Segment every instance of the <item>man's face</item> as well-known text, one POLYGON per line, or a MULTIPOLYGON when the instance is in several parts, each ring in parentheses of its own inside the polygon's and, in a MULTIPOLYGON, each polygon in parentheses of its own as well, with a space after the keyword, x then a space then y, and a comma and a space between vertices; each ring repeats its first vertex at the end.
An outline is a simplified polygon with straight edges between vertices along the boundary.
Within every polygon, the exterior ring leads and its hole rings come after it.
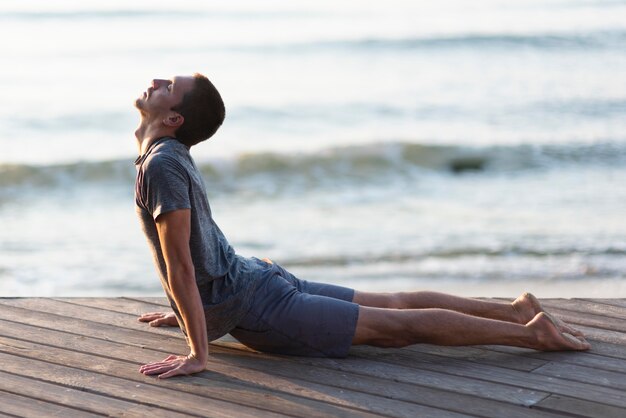
POLYGON ((180 104, 185 94, 192 90, 194 85, 195 79, 191 76, 176 76, 169 80, 159 79, 153 79, 151 85, 135 102, 135 106, 143 114, 155 116, 166 115, 174 107, 180 104))

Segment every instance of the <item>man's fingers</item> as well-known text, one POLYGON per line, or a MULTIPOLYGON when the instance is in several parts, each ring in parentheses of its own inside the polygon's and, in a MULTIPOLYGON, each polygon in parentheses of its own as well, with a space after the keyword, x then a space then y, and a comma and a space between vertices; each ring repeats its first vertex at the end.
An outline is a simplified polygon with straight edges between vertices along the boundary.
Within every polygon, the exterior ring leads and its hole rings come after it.
POLYGON ((177 364, 175 360, 180 360, 180 357, 175 355, 170 355, 163 360, 158 362, 149 363, 141 366, 139 370, 142 372, 146 370, 150 370, 152 369, 170 365, 173 364, 177 364))
POLYGON ((163 367, 167 365, 163 363, 151 363, 153 364, 142 365, 144 366, 140 367, 139 371, 143 373, 149 372, 163 367))
POLYGON ((179 375, 187 375, 201 372, 205 369, 206 365, 197 360, 196 357, 171 355, 162 361, 148 364, 141 366, 139 370, 143 375, 158 375, 159 380, 179 375))
POLYGON ((147 368, 141 371, 142 373, 147 375, 160 374, 164 372, 166 372, 172 369, 173 368, 178 367, 174 364, 169 363, 165 365, 152 367, 151 368, 147 368))
POLYGON ((144 313, 140 315, 141 318, 150 317, 154 317, 161 316, 165 313, 159 312, 150 312, 148 313, 144 313))
POLYGON ((175 359, 171 359, 169 356, 165 361, 156 363, 152 363, 147 365, 142 366, 139 371, 144 374, 148 374, 148 375, 160 373, 168 371, 172 369, 172 368, 176 368, 180 366, 180 362, 175 359))
POLYGON ((148 370, 163 366, 168 364, 168 362, 156 362, 152 363, 146 364, 140 367, 140 371, 148 370))
POLYGON ((181 366, 179 366, 166 372, 158 375, 157 378, 162 379, 164 379, 178 375, 183 374, 185 374, 181 372, 181 366))
POLYGON ((159 318, 161 318, 165 315, 164 313, 156 312, 153 312, 149 313, 145 313, 141 315, 138 319, 139 321, 144 322, 149 322, 159 318))
POLYGON ((138 317, 138 321, 143 322, 148 322, 151 326, 155 327, 162 326, 169 326, 173 327, 175 326, 179 326, 178 320, 176 318, 173 312, 168 313, 164 312, 153 312, 149 313, 145 313, 138 317))

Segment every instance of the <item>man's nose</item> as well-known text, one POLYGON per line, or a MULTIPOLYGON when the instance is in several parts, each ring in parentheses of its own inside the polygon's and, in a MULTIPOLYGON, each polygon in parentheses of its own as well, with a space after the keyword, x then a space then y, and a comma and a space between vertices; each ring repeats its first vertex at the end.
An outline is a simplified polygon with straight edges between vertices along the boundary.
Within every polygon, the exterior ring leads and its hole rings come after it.
POLYGON ((153 79, 152 81, 152 85, 154 89, 156 89, 160 88, 160 87, 168 84, 169 82, 168 80, 160 79, 153 79))

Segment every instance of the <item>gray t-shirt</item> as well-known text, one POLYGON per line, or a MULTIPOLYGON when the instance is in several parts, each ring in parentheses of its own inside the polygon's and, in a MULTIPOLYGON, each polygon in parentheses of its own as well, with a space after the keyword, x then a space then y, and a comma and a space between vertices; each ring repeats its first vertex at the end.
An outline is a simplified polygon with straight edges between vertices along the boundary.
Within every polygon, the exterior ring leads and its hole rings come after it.
POLYGON ((213 219, 208 201, 204 182, 190 154, 188 147, 173 138, 163 137, 154 142, 145 153, 135 161, 137 172, 135 191, 136 211, 152 252, 161 283, 172 308, 182 324, 180 313, 173 298, 169 285, 166 266, 156 227, 156 220, 159 215, 179 209, 190 209, 191 222, 190 249, 195 271, 196 281, 204 308, 209 341, 219 338, 234 328, 248 311, 252 295, 260 278, 268 267, 257 260, 238 256, 230 245, 213 219))

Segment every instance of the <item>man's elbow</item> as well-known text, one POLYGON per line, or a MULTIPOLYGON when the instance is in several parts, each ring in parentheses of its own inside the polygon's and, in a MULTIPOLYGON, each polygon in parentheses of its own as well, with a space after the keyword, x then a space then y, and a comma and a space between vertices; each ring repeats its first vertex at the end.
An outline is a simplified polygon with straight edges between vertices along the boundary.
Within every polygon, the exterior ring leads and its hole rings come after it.
POLYGON ((191 284, 195 284, 195 270, 192 264, 181 264, 168 269, 168 278, 171 286, 173 290, 179 285, 183 286, 187 286, 191 284))

